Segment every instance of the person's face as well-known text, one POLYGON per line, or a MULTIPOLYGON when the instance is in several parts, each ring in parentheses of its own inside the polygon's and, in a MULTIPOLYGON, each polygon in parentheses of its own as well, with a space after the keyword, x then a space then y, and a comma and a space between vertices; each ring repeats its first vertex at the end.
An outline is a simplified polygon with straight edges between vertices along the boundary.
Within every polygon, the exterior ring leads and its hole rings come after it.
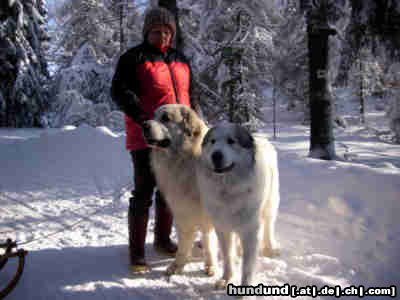
POLYGON ((169 27, 164 25, 154 25, 148 34, 148 42, 152 45, 158 48, 164 48, 170 46, 171 43, 172 33, 169 27))

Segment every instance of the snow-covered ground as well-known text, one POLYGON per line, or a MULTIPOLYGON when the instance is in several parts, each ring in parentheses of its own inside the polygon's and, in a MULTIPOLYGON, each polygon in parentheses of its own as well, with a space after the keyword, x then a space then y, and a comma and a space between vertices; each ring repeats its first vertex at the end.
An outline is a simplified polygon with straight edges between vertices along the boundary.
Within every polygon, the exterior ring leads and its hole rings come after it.
MULTIPOLYGON (((18 240, 19 246, 29 251, 26 266, 21 281, 7 299, 11 300, 80 299, 231 299, 224 291, 214 291, 213 284, 216 278, 208 278, 202 273, 198 253, 184 275, 165 278, 164 271, 171 260, 157 255, 151 247, 153 236, 153 216, 147 242, 148 259, 153 269, 151 273, 139 276, 131 274, 128 265, 127 232, 127 216, 129 192, 132 188, 132 167, 128 153, 124 149, 124 136, 112 132, 106 128, 92 128, 84 125, 77 128, 51 129, 0 129, 0 242, 8 237, 18 240)), ((278 138, 272 141, 278 150, 281 186, 281 203, 277 226, 277 235, 283 250, 282 255, 276 259, 258 258, 257 283, 276 286, 287 284, 303 287, 315 285, 319 288, 329 285, 374 287, 395 285, 397 290, 400 279, 400 146, 388 143, 379 134, 388 129, 383 112, 370 111, 367 117, 368 128, 352 125, 346 129, 335 129, 337 153, 347 157, 349 161, 321 161, 308 158, 309 129, 294 122, 283 113, 279 114, 278 138)), ((0 272, 0 290, 14 274, 16 262, 11 261, 0 272)), ((259 134, 272 137, 272 125, 259 134)), ((290 297, 260 297, 256 299, 289 299, 290 297)), ((368 297, 375 299, 385 299, 390 297, 368 297)), ((319 295, 318 299, 330 298, 319 295)))

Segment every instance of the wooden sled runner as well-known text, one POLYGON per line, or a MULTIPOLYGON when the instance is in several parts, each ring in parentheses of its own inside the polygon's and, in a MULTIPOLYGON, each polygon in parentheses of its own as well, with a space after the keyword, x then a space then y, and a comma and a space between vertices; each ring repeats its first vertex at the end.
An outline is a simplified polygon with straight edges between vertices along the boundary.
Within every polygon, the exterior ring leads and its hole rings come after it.
POLYGON ((0 299, 3 299, 14 289, 21 277, 24 269, 25 261, 25 257, 28 252, 23 249, 20 249, 16 251, 12 249, 17 248, 17 244, 10 239, 9 239, 4 243, 0 243, 0 271, 4 267, 10 258, 17 258, 19 262, 18 263, 18 267, 16 273, 14 277, 4 288, 0 287, 0 299))

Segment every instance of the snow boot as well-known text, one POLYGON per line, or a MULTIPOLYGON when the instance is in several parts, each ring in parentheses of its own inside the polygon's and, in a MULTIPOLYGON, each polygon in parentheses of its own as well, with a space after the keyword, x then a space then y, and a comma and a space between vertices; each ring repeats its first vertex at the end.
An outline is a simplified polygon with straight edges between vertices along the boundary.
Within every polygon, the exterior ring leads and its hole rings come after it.
POLYGON ((177 245, 170 239, 170 235, 172 230, 173 220, 173 216, 167 204, 158 191, 156 194, 155 220, 154 237, 154 241, 153 246, 156 252, 172 257, 174 257, 177 251, 177 245))
POLYGON ((134 209, 134 199, 131 198, 128 215, 129 246, 129 253, 130 257, 131 269, 134 273, 145 273, 150 271, 149 267, 145 259, 145 242, 146 238, 149 215, 148 210, 147 212, 139 211, 136 209, 134 209))

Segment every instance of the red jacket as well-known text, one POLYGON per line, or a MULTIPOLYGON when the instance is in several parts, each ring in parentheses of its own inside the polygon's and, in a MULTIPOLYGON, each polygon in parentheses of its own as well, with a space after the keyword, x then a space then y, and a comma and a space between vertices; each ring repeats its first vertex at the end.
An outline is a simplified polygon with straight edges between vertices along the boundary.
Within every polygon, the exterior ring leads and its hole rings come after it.
POLYGON ((155 110, 162 105, 180 103, 190 107, 189 91, 190 87, 190 67, 185 57, 171 47, 165 54, 145 42, 129 50, 120 57, 112 82, 111 94, 113 100, 125 114, 126 136, 126 148, 130 151, 147 148, 141 129, 137 122, 153 118, 155 110))

